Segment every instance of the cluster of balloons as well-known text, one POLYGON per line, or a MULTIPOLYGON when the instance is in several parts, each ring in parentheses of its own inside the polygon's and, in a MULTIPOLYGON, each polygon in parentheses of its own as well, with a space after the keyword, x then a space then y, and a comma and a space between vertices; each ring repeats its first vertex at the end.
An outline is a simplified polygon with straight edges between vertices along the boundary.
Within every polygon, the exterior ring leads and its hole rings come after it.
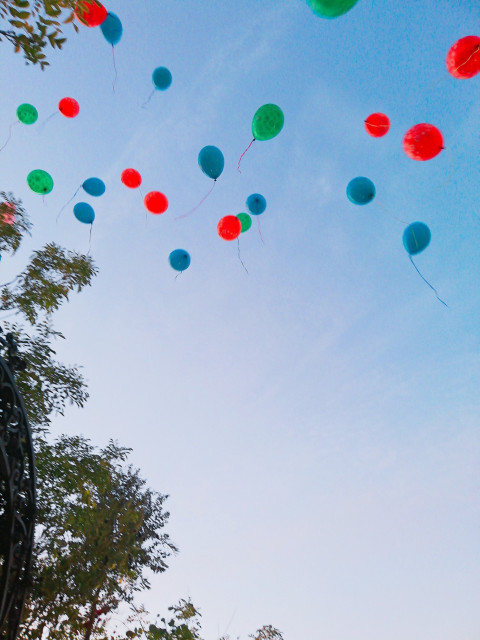
POLYGON ((83 7, 77 6, 75 10, 75 14, 78 20, 84 25, 91 28, 100 26, 103 35, 108 43, 114 46, 120 41, 123 33, 123 27, 121 22, 117 15, 107 10, 101 3, 96 0, 91 0, 83 3, 83 7))
MULTIPOLYGON (((148 212, 155 214, 162 214, 168 209, 168 199, 164 194, 158 191, 151 191, 146 194, 144 198, 144 205, 148 212)), ((142 183, 142 176, 135 168, 128 168, 121 172, 121 182, 127 187, 131 189, 139 188, 142 183)))
MULTIPOLYGON (((429 123, 420 123, 411 127, 405 134, 403 138, 403 149, 407 156, 416 161, 427 161, 437 156, 444 148, 443 136, 439 128, 429 123)), ((469 79, 480 73, 480 37, 471 35, 459 39, 448 50, 446 58, 446 67, 449 74, 457 79, 469 79)), ((429 282, 425 280, 413 262, 412 257, 426 249, 431 241, 431 231, 425 223, 417 221, 407 226, 403 235, 403 245, 418 273, 433 290, 441 302, 445 304, 438 296, 436 291, 429 282)), ((346 191, 348 199, 355 205, 366 205, 374 199, 376 190, 372 181, 365 177, 356 177, 348 183, 346 191)), ((390 120, 386 114, 378 112, 369 115, 364 122, 366 133, 375 138, 380 138, 387 134, 390 128, 390 120)), ((312 8, 318 7, 320 16, 326 10, 327 4, 333 12, 335 7, 339 10, 342 4, 348 10, 348 2, 343 3, 327 0, 308 0, 312 8)), ((332 14, 325 17, 336 17, 332 14)))

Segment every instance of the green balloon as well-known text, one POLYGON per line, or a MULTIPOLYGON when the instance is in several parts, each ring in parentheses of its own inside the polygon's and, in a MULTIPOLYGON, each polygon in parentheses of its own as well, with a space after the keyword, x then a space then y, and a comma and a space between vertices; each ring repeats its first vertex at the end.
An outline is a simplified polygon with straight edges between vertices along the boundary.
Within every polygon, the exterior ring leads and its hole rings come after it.
POLYGON ((348 12, 359 0, 307 0, 314 13, 325 18, 335 18, 348 12))
POLYGON ((27 182, 30 188, 35 192, 41 194, 47 194, 51 192, 54 185, 52 177, 45 171, 37 169, 30 172, 27 177, 27 182))
POLYGON ((241 234, 251 228, 252 223, 252 220, 250 215, 246 213, 239 213, 236 217, 240 220, 241 224, 241 234))
POLYGON ((268 140, 276 136, 282 130, 284 122, 284 115, 280 107, 274 104, 265 104, 256 111, 252 121, 252 132, 255 140, 263 141, 268 140))
POLYGON ((38 118, 38 111, 33 105, 26 103, 20 105, 17 109, 16 113, 19 121, 24 124, 29 125, 35 123, 38 118))

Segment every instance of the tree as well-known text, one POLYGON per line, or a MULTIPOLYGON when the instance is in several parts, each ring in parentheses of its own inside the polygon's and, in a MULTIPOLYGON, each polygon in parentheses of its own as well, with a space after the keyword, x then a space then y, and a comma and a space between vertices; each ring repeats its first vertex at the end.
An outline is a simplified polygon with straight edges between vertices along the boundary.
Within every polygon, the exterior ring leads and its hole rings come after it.
MULTIPOLYGON (((175 605, 168 607, 169 615, 163 617, 157 616, 156 624, 148 624, 143 617, 137 615, 137 625, 123 633, 110 632, 107 636, 99 636, 98 640, 203 640, 201 633, 201 614, 189 598, 188 600, 182 599, 175 605)), ((284 640, 283 635, 279 630, 270 625, 265 625, 249 636, 254 640, 284 640)), ((217 640, 230 640, 230 636, 223 636, 217 640)))
POLYGON ((49 63, 46 58, 45 49, 49 47, 61 49, 66 39, 62 34, 62 25, 71 24, 74 30, 78 32, 78 28, 74 21, 76 8, 80 15, 85 6, 85 0, 0 0, 0 40, 8 40, 14 47, 15 52, 22 52, 28 63, 39 64, 43 70, 49 63), (7 23, 3 29, 2 22, 7 23))
MULTIPOLYGON (((15 335, 22 354, 27 363, 27 369, 17 375, 17 384, 23 396, 31 426, 38 433, 45 432, 53 414, 62 414, 67 403, 83 406, 88 397, 85 381, 78 367, 64 365, 56 361, 52 341, 64 336, 52 328, 51 319, 52 313, 68 300, 71 292, 79 292, 90 284, 97 271, 91 256, 65 250, 52 242, 34 252, 26 266, 13 280, 0 286, 0 311, 7 312, 6 318, 18 318, 12 324, 0 318, 3 328, 15 335)), ((0 192, 0 253, 13 254, 19 249, 24 234, 30 232, 31 224, 21 202, 11 194, 0 192)))
POLYGON ((150 587, 146 570, 158 573, 165 571, 167 557, 178 550, 163 529, 170 516, 163 506, 167 497, 148 488, 136 469, 126 465, 129 450, 111 441, 105 448, 98 450, 85 437, 63 437, 51 444, 43 443, 37 454, 39 484, 38 491, 38 533, 35 545, 36 563, 33 573, 33 585, 20 634, 19 640, 90 640, 106 637, 106 616, 116 611, 121 604, 130 605, 135 612, 134 598, 136 593, 150 587))

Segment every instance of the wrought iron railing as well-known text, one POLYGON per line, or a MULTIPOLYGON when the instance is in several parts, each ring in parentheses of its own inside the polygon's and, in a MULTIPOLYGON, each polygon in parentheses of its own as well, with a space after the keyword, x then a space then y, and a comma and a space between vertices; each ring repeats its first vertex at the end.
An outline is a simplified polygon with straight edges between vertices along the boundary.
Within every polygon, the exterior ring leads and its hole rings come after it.
POLYGON ((17 347, 12 333, 0 337, 0 343, 8 350, 6 359, 0 357, 0 572, 0 639, 5 640, 15 640, 22 615, 25 598, 30 582, 30 573, 34 535, 36 503, 36 481, 35 464, 31 433, 23 401, 14 381, 14 372, 25 368, 25 362, 17 355, 17 347))

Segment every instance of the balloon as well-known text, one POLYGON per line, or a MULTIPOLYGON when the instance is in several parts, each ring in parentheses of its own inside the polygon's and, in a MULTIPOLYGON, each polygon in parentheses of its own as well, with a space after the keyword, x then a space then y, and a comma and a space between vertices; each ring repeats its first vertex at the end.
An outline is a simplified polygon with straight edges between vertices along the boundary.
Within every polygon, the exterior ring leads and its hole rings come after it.
POLYGON ((78 102, 74 99, 69 97, 65 97, 59 101, 58 107, 60 112, 64 116, 69 118, 73 118, 77 116, 79 112, 80 108, 78 102))
POLYGON ((252 224, 252 220, 250 216, 246 213, 239 213, 236 217, 240 220, 241 226, 241 233, 245 232, 250 228, 252 224))
POLYGON ((448 72, 454 77, 460 79, 468 79, 480 72, 480 37, 474 36, 467 36, 460 39, 454 43, 447 53, 446 64, 448 72))
POLYGON ((2 215, 2 220, 4 224, 12 225, 16 222, 15 213, 15 209, 14 205, 9 202, 4 202, 0 204, 0 208, 3 207, 10 209, 11 213, 5 211, 2 215))
POLYGON ((414 255, 420 253, 429 245, 431 238, 431 233, 429 228, 424 222, 414 222, 406 227, 403 234, 403 244, 409 255, 414 255))
POLYGON ((83 188, 86 192, 88 194, 95 197, 98 197, 104 194, 106 189, 104 182, 100 178, 93 177, 84 181, 82 185, 83 188))
POLYGON ((34 192, 45 195, 51 192, 54 185, 52 177, 46 171, 37 169, 30 172, 27 177, 27 182, 29 186, 34 192))
POLYGON ((369 179, 365 177, 356 177, 348 183, 346 191, 348 199, 354 204, 359 205, 366 205, 374 199, 376 192, 374 183, 369 179))
POLYGON ((107 17, 107 11, 103 5, 97 0, 83 0, 84 8, 76 7, 75 14, 78 20, 88 27, 95 27, 101 25, 107 17))
POLYGON ((231 215, 227 215, 220 220, 217 225, 217 232, 220 237, 225 240, 230 241, 234 240, 240 235, 241 231, 241 223, 237 216, 231 215))
POLYGON ((390 127, 390 123, 389 119, 385 114, 381 113, 373 113, 367 117, 364 123, 366 131, 370 136, 375 137, 380 137, 384 136, 388 132, 390 127))
POLYGON ((19 105, 16 111, 17 117, 20 122, 24 124, 29 125, 35 123, 38 118, 38 111, 33 105, 26 103, 19 105))
POLYGON ((215 180, 220 176, 224 168, 224 156, 220 149, 214 146, 205 146, 200 150, 198 157, 198 163, 203 172, 209 177, 215 180))
POLYGON ((73 211, 76 218, 81 222, 85 224, 92 224, 95 218, 95 213, 92 207, 88 203, 80 202, 74 205, 73 211))
POLYGON ((439 129, 433 125, 425 123, 420 123, 408 130, 403 139, 403 147, 406 154, 412 159, 420 161, 425 161, 431 159, 440 153, 443 148, 443 137, 439 129))
POLYGON ((100 26, 102 32, 106 40, 113 46, 117 44, 121 39, 123 32, 123 27, 121 22, 117 15, 111 12, 108 12, 106 17, 100 26))
POLYGON ((246 201, 246 205, 248 209, 252 215, 258 215, 262 214, 265 210, 267 205, 266 199, 261 194, 255 193, 249 196, 246 201))
POLYGON ((172 268, 177 271, 181 272, 187 269, 190 265, 191 259, 189 254, 186 250, 182 249, 176 249, 170 253, 169 258, 169 262, 172 268))
POLYGON ((283 127, 284 123, 284 115, 280 107, 274 104, 265 104, 256 111, 252 121, 252 133, 255 140, 264 141, 272 138, 279 134, 283 127))
POLYGON ((172 80, 172 75, 170 71, 165 67, 159 67, 154 70, 152 76, 152 80, 156 90, 165 90, 171 86, 172 80))
POLYGON ((164 194, 160 192, 156 191, 151 192, 147 193, 144 199, 144 204, 146 208, 150 213, 155 214, 162 214, 167 210, 168 206, 168 200, 164 194))
POLYGON ((348 12, 356 4, 358 0, 307 0, 314 13, 325 18, 335 18, 348 12))
POLYGON ((121 175, 121 180, 123 184, 129 188, 137 188, 141 185, 142 181, 142 177, 138 171, 132 168, 128 168, 123 171, 121 175))

